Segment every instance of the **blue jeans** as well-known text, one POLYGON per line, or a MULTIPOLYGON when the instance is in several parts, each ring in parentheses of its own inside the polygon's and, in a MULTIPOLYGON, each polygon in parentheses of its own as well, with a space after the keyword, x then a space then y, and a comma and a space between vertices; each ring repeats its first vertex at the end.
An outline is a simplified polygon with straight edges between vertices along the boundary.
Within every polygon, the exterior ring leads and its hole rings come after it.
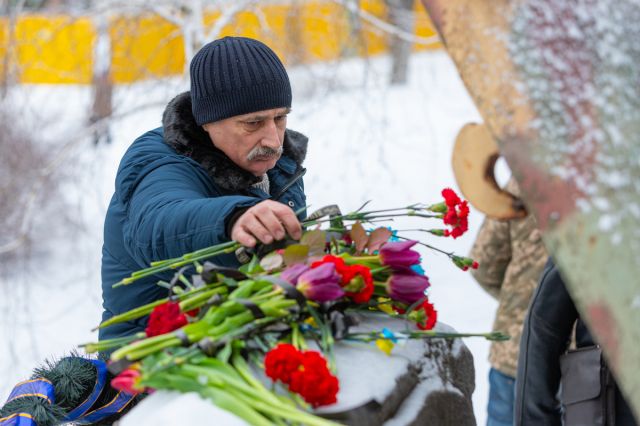
POLYGON ((491 368, 489 375, 490 392, 489 396, 487 426, 512 426, 514 419, 515 387, 515 379, 502 373, 495 369, 491 368))

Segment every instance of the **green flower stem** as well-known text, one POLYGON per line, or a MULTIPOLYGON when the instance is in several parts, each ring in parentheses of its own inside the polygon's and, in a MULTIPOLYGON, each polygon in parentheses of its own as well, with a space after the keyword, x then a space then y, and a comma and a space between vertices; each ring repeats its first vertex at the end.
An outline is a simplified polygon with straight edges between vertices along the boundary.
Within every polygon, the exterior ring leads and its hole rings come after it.
MULTIPOLYGON (((183 293, 177 296, 177 299, 181 301, 180 306, 182 311, 190 310, 196 307, 191 305, 204 296, 199 294, 205 292, 209 295, 205 300, 217 293, 224 293, 228 290, 219 283, 216 283, 183 293), (191 301, 190 297, 194 295, 193 302, 191 301)), ((106 327, 115 324, 139 318, 151 313, 155 307, 165 303, 169 301, 169 298, 164 298, 131 310, 119 315, 117 315, 103 322, 94 330, 106 327)))
POLYGON ((216 288, 193 295, 193 297, 186 298, 180 302, 180 308, 182 312, 189 311, 193 309, 198 308, 206 304, 207 301, 216 294, 225 295, 228 291, 226 287, 222 286, 216 288))
POLYGON ((144 332, 140 332, 132 335, 113 339, 104 340, 92 343, 87 343, 78 346, 83 348, 87 353, 94 353, 121 346, 126 345, 136 340, 144 338, 146 336, 144 332))
POLYGON ((147 315, 157 306, 161 305, 165 303, 170 299, 164 298, 151 303, 133 309, 122 314, 116 315, 101 323, 91 331, 96 331, 97 329, 101 329, 111 325, 135 319, 147 315))
POLYGON ((380 281, 374 280, 373 285, 374 283, 374 291, 379 292, 386 297, 388 297, 387 290, 386 281, 380 281))
POLYGON ((180 339, 169 333, 142 340, 121 348, 113 352, 111 356, 111 360, 116 361, 125 358, 131 361, 137 360, 145 356, 166 348, 180 345, 180 339))
POLYGON ((308 346, 307 345, 305 340, 303 337, 298 323, 295 322, 290 324, 291 326, 291 342, 293 346, 300 350, 306 350, 308 346))
POLYGON ((410 217, 412 216, 426 218, 438 219, 442 218, 442 214, 433 214, 419 213, 417 210, 409 208, 400 208, 396 209, 392 209, 368 212, 350 213, 344 215, 327 218, 305 221, 302 222, 303 226, 312 226, 327 222, 338 220, 347 221, 355 221, 370 222, 377 219, 390 220, 395 217, 410 217), (393 211, 398 211, 401 210, 406 210, 406 212, 389 214, 376 214, 393 211))
MULTIPOLYGON (((454 256, 454 253, 445 251, 438 248, 422 242, 418 240, 418 244, 428 248, 435 251, 439 252, 451 258, 454 256)), ((410 240, 410 238, 399 236, 397 238, 405 240, 410 240)))
POLYGON ((280 404, 281 400, 273 393, 266 389, 262 383, 254 377, 247 363, 242 356, 237 353, 232 355, 231 362, 240 376, 251 386, 258 392, 263 395, 264 399, 269 401, 274 404, 280 404))
POLYGON ((335 341, 329 324, 323 320, 323 319, 316 309, 309 304, 307 304, 310 313, 316 323, 321 335, 320 345, 323 353, 327 356, 330 370, 334 372, 336 371, 336 363, 333 348, 335 341))
POLYGON ((246 421, 253 426, 273 426, 272 422, 257 411, 249 404, 228 392, 224 388, 210 387, 206 387, 202 392, 203 395, 214 402, 214 404, 232 413, 246 421))
POLYGON ((275 296, 281 295, 284 291, 280 289, 276 289, 267 293, 259 294, 251 298, 252 301, 258 303, 256 302, 260 302, 264 300, 268 300, 275 296))
POLYGON ((177 262, 183 260, 187 260, 214 252, 218 251, 218 250, 227 248, 236 244, 234 241, 230 241, 216 245, 203 248, 190 253, 187 253, 182 256, 174 258, 151 262, 150 266, 154 267, 155 266, 165 265, 177 262))
POLYGON ((380 258, 378 255, 374 255, 370 256, 342 256, 345 263, 349 265, 358 264, 372 264, 377 267, 381 267, 380 258))
MULTIPOLYGON (((464 333, 440 332, 432 330, 417 330, 415 331, 395 333, 394 338, 401 339, 435 338, 442 338, 449 339, 471 337, 482 337, 488 340, 499 341, 507 340, 511 337, 501 332, 477 333, 464 333)), ((388 339, 379 332, 372 332, 350 333, 345 336, 345 339, 358 340, 365 342, 369 342, 381 339, 388 339)))
POLYGON ((130 277, 125 278, 112 286, 115 288, 123 285, 127 285, 139 279, 157 274, 170 269, 175 269, 197 261, 224 254, 233 252, 241 245, 233 241, 228 242, 202 249, 195 252, 186 254, 182 257, 161 261, 153 262, 152 267, 133 272, 130 277))
POLYGON ((365 215, 380 213, 396 211, 409 210, 415 210, 420 208, 420 204, 417 204, 419 203, 404 207, 394 208, 375 210, 368 211, 363 214, 367 214, 365 215))
POLYGON ((255 280, 245 280, 240 282, 235 290, 230 294, 229 298, 232 299, 248 298, 252 296, 257 293, 259 293, 265 289, 273 289, 273 283, 263 280, 257 279, 255 280))
MULTIPOLYGON (((231 377, 229 373, 226 374, 222 373, 223 369, 219 365, 216 369, 210 362, 206 362, 208 367, 214 367, 218 374, 207 368, 199 371, 200 374, 205 376, 223 381, 226 390, 247 404, 251 405, 257 411, 279 417, 283 417, 307 425, 324 426, 335 425, 335 423, 327 421, 316 416, 305 412, 287 404, 280 402, 278 398, 269 398, 269 401, 265 401, 263 393, 252 387, 231 377)), ((195 371, 188 366, 185 366, 185 369, 195 371)), ((269 392, 272 397, 274 395, 269 392)))
POLYGON ((195 357, 202 356, 202 351, 198 348, 194 346, 187 348, 183 348, 175 353, 170 354, 162 353, 160 359, 150 363, 146 363, 147 359, 143 360, 143 370, 147 373, 152 376, 155 374, 165 371, 174 367, 182 365, 190 361, 195 357))
MULTIPOLYGON (((222 312, 224 318, 220 324, 212 326, 203 320, 184 326, 182 329, 192 343, 197 342, 206 336, 211 337, 214 341, 221 338, 255 319, 252 313, 240 305, 233 303, 237 307, 244 310, 240 313, 232 316, 227 316, 223 309, 224 305, 218 308, 215 313, 222 312)), ((155 336, 132 344, 119 349, 112 354, 111 359, 115 361, 124 358, 132 361, 140 359, 166 348, 180 346, 182 342, 174 333, 168 333, 159 336, 155 336)), ((258 305, 267 317, 279 318, 289 314, 288 308, 296 304, 295 300, 285 299, 281 296, 258 305)))
POLYGON ((257 410, 264 413, 282 417, 295 421, 308 426, 339 426, 336 423, 326 420, 314 415, 288 406, 283 404, 277 406, 268 404, 258 399, 253 399, 234 390, 228 390, 244 402, 251 405, 257 410))
POLYGON ((248 404, 230 394, 223 388, 203 385, 193 377, 183 375, 179 372, 161 374, 161 375, 141 380, 141 385, 159 389, 179 390, 183 392, 188 392, 195 391, 211 401, 217 406, 234 414, 252 425, 261 426, 271 426, 271 422, 256 411, 248 404))

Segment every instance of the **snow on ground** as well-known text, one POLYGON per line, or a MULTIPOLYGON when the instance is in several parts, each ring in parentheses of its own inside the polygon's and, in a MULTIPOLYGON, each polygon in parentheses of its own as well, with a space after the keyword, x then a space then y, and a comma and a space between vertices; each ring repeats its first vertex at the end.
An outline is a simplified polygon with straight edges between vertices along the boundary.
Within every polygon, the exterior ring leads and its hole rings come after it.
MULTIPOLYGON (((455 185, 450 165, 451 149, 458 130, 466 123, 480 119, 451 61, 443 51, 416 54, 412 57, 410 81, 406 86, 389 87, 386 83, 389 58, 358 60, 293 69, 294 102, 288 125, 310 137, 305 184, 310 211, 335 202, 345 211, 354 210, 369 199, 373 209, 439 201, 441 188, 455 185)), ((100 253, 103 219, 113 188, 113 182, 120 156, 137 135, 159 125, 164 104, 188 85, 181 80, 133 85, 119 88, 115 98, 116 110, 124 115, 112 125, 114 143, 94 149, 86 140, 73 146, 65 166, 73 178, 65 183, 64 192, 74 205, 70 212, 83 226, 58 229, 51 252, 35 261, 17 265, 16 272, 0 276, 0 339, 6 343, 0 350, 0 400, 4 400, 15 382, 28 376, 32 368, 46 358, 63 356, 79 343, 95 340, 98 336, 90 331, 98 322, 101 314, 100 275, 100 253)), ((478 286, 470 275, 459 270, 444 256, 424 250, 423 266, 432 283, 430 296, 439 311, 439 318, 459 331, 482 332, 491 330, 496 303, 478 286)), ((80 130, 87 103, 87 89, 79 87, 38 87, 30 88, 27 102, 37 102, 46 122, 55 122, 58 135, 80 130)), ((484 424, 486 416, 488 361, 488 342, 476 338, 464 340, 475 357, 476 387, 474 403, 478 424, 484 424)), ((407 234, 460 254, 467 255, 483 216, 472 209, 469 233, 454 242, 417 233, 407 234)), ((404 219, 392 224, 397 229, 436 227, 436 223, 404 219)))

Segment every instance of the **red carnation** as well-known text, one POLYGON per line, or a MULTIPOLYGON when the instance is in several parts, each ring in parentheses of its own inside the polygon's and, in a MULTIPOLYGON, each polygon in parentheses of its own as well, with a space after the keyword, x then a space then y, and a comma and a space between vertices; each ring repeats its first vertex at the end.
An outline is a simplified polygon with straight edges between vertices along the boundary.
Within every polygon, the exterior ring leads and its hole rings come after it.
POLYGON ((149 319, 147 328, 145 330, 147 336, 150 337, 167 333, 177 329, 187 324, 188 322, 186 317, 180 310, 180 305, 176 302, 166 302, 166 303, 156 306, 151 313, 149 319))
POLYGON ((339 390, 339 383, 337 378, 330 373, 326 361, 319 352, 313 351, 305 351, 302 355, 302 363, 297 370, 292 373, 289 388, 292 392, 300 394, 306 402, 310 404, 314 407, 331 404, 337 402, 337 394, 339 390))
POLYGON ((460 203, 461 201, 458 195, 450 188, 444 188, 441 193, 445 200, 445 204, 449 207, 450 206, 454 206, 460 203))
POLYGON ((337 378, 329 373, 322 373, 314 370, 307 372, 298 372, 292 376, 292 385, 290 390, 294 391, 293 386, 296 385, 297 389, 296 393, 300 394, 307 403, 311 404, 314 408, 325 405, 329 405, 337 402, 337 394, 339 390, 339 382, 337 378))
POLYGON ((279 380, 288 385, 291 379, 291 374, 298 369, 302 361, 302 355, 293 345, 281 343, 267 353, 264 360, 265 366, 265 374, 274 381, 279 380))
POLYGON ((417 308, 409 314, 409 318, 415 321, 419 329, 424 330, 429 330, 433 329, 436 324, 437 320, 437 312, 435 309, 433 304, 428 301, 427 299, 417 308))
POLYGON ((370 269, 363 265, 356 264, 348 267, 348 268, 342 275, 342 279, 341 284, 345 290, 347 295, 354 303, 367 303, 370 299, 374 291, 373 278, 370 269))

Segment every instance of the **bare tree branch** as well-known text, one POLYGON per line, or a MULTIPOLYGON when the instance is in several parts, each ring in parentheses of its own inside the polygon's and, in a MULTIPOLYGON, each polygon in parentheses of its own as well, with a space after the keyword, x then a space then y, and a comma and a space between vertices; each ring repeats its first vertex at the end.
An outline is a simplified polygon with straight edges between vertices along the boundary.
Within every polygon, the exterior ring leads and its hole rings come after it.
POLYGON ((203 32, 207 39, 210 39, 218 36, 222 31, 225 26, 230 23, 233 18, 248 5, 254 2, 256 0, 238 0, 230 6, 224 8, 220 17, 216 21, 214 25, 207 31, 203 32))
POLYGON ((428 46, 440 43, 440 38, 436 35, 428 37, 422 37, 406 31, 391 24, 362 9, 356 1, 350 0, 330 0, 341 6, 360 17, 375 28, 381 31, 395 36, 401 39, 418 44, 428 46))

